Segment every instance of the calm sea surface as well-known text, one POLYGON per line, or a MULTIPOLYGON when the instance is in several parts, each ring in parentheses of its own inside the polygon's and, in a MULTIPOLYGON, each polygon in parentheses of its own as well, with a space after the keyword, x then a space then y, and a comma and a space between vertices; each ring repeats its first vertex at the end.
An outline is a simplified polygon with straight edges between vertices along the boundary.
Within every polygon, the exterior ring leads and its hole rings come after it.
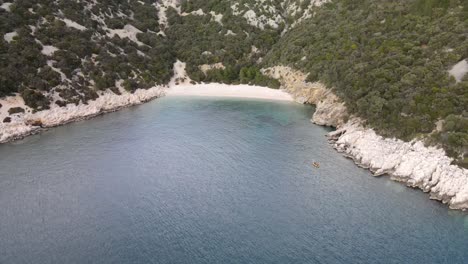
POLYGON ((282 263, 468 263, 468 214, 449 210, 444 205, 428 199, 428 195, 393 182, 384 177, 376 178, 340 155, 327 144, 325 136, 327 129, 309 123, 314 108, 293 103, 232 99, 198 98, 173 98, 169 97, 86 121, 59 127, 21 141, 0 145, 0 263, 282 263), (313 161, 321 162, 320 170, 310 166, 313 161))

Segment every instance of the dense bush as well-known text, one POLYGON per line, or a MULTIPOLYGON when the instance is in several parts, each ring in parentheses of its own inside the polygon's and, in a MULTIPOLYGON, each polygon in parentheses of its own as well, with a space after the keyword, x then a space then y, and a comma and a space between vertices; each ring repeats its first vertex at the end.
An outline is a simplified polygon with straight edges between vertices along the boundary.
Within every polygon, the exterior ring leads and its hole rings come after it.
POLYGON ((429 138, 428 143, 441 145, 460 162, 466 162, 468 127, 468 76, 458 83, 446 73, 452 65, 468 57, 468 3, 464 0, 333 0, 314 9, 309 18, 293 26, 306 12, 312 0, 235 0, 182 0, 180 10, 169 8, 166 14, 170 25, 159 25, 155 1, 122 0, 74 1, 14 0, 10 13, 0 8, 0 35, 16 32, 16 36, 9 42, 0 37, 0 97, 20 92, 27 104, 35 110, 46 109, 50 103, 45 93, 57 93, 63 99, 54 102, 59 105, 85 103, 98 97, 97 91, 110 89, 117 93, 116 84, 120 83, 129 91, 166 83, 171 79, 173 63, 178 59, 187 63, 186 69, 190 78, 196 82, 220 82, 234 84, 254 84, 279 88, 279 82, 261 74, 260 68, 281 64, 288 65, 308 74, 308 81, 320 81, 333 88, 346 104, 350 112, 363 118, 382 135, 408 140, 418 137, 429 138), (249 23, 242 15, 248 10, 253 10, 260 21, 270 18, 278 22, 277 26, 262 25, 262 29, 249 23), (113 34, 127 25, 131 25, 142 31, 136 35, 137 41, 113 34), (222 63, 223 67, 203 72, 199 66, 222 63), (443 124, 442 129, 435 131, 436 123, 443 124), (54 54, 47 54, 45 47, 54 54))
POLYGON ((0 35, 16 31, 17 35, 10 43, 0 38, 0 97, 20 92, 26 97, 27 104, 37 110, 45 109, 47 100, 42 97, 40 91, 57 91, 63 98, 65 103, 78 103, 97 98, 96 91, 115 87, 116 81, 134 79, 142 89, 159 84, 167 83, 172 75, 172 66, 175 60, 168 39, 156 36, 159 29, 157 11, 153 1, 121 0, 114 1, 104 0, 91 4, 87 1, 63 1, 17 0, 11 6, 11 13, 0 9, 0 35), (117 36, 111 37, 108 29, 122 29, 127 23, 144 32, 137 36, 146 46, 141 46, 127 38, 122 39, 117 36), (55 50, 51 55, 42 52, 43 45, 55 50), (72 26, 67 25, 67 19, 72 21, 72 26))
POLYGON ((25 90, 21 91, 21 95, 24 100, 26 105, 34 109, 41 110, 48 109, 49 107, 49 100, 40 92, 29 89, 23 89, 25 90))
POLYGON ((188 74, 191 79, 198 82, 219 82, 231 84, 239 83, 263 85, 279 88, 279 82, 260 74, 258 62, 272 47, 279 38, 281 29, 268 28, 263 30, 248 24, 244 18, 232 14, 229 1, 212 0, 210 1, 187 1, 182 4, 182 12, 188 13, 201 9, 206 15, 197 15, 179 16, 174 9, 169 10, 168 15, 170 26, 166 31, 169 39, 174 43, 174 49, 176 53, 176 57, 188 64, 187 69, 188 74), (215 69, 208 71, 206 75, 198 69, 198 65, 220 63, 224 64, 225 69, 215 69), (214 20, 210 12, 222 14, 223 18, 220 24, 214 20), (252 70, 252 74, 246 74, 248 69, 252 70))
POLYGON ((13 107, 9 109, 8 112, 10 115, 19 113, 23 113, 26 111, 23 108, 19 107, 13 107))
POLYGON ((407 140, 420 136, 428 136, 435 130, 437 121, 446 120, 444 131, 437 134, 434 143, 440 144, 455 157, 467 152, 468 125, 463 121, 468 119, 468 85, 467 78, 458 83, 447 73, 448 69, 457 62, 468 57, 468 21, 466 17, 467 1, 445 1, 425 0, 403 1, 366 0, 359 2, 348 0, 338 0, 327 4, 316 11, 314 16, 288 32, 271 51, 265 60, 268 65, 287 64, 308 73, 308 81, 322 81, 329 87, 333 87, 338 95, 343 99, 351 112, 363 118, 382 135, 393 136, 407 140), (455 115, 461 127, 451 125, 455 115))

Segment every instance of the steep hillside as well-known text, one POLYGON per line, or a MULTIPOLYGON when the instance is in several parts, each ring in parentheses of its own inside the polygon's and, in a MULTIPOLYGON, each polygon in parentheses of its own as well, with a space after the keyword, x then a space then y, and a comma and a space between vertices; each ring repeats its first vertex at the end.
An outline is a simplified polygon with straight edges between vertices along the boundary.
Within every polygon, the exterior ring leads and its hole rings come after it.
POLYGON ((319 81, 332 88, 345 103, 350 112, 363 118, 382 135, 409 140, 416 137, 425 138, 428 143, 440 144, 461 163, 468 165, 465 157, 468 147, 468 76, 463 74, 468 56, 468 7, 466 1, 390 1, 369 0, 359 3, 344 0, 330 2, 315 10, 315 15, 286 33, 268 54, 265 63, 271 66, 281 64, 291 66, 308 74, 308 82, 319 81))
POLYGON ((0 44, 0 97, 19 91, 27 105, 37 110, 47 109, 51 103, 61 104, 86 102, 98 98, 96 91, 110 89, 117 91, 115 87, 122 84, 127 90, 150 87, 157 83, 165 83, 170 79, 172 65, 175 59, 165 38, 157 34, 159 27, 156 7, 152 1, 57 1, 17 0, 10 5, 2 4, 9 7, 0 9, 0 32, 4 37, 0 44))
POLYGON ((441 146, 463 166, 468 166, 468 76, 468 3, 463 0, 398 0, 394 1, 366 0, 359 2, 348 0, 287 0, 283 1, 265 0, 154 0, 74 1, 14 0, 0 1, 0 75, 0 108, 0 121, 9 122, 17 116, 58 106, 85 105, 105 94, 134 93, 137 88, 147 89, 154 86, 167 84, 173 75, 173 65, 178 60, 185 62, 188 76, 194 82, 213 82, 253 84, 279 88, 280 82, 263 74, 260 69, 278 65, 285 65, 301 71, 308 76, 307 81, 319 81, 332 89, 343 102, 350 113, 363 119, 381 135, 406 140, 420 138, 429 144, 441 146), (23 101, 28 106, 19 107, 23 101))

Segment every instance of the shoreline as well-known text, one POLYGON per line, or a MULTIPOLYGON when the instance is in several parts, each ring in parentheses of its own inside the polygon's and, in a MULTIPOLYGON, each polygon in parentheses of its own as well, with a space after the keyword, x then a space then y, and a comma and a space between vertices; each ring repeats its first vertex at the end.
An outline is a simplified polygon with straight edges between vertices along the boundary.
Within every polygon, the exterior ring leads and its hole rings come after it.
POLYGON ((24 105, 24 101, 17 95, 0 99, 0 103, 4 105, 0 112, 1 119, 9 115, 12 119, 10 123, 3 123, 0 121, 0 144, 23 139, 28 136, 37 134, 49 128, 65 125, 69 123, 90 119, 104 114, 147 102, 163 96, 195 96, 260 99, 290 102, 294 101, 291 95, 281 90, 273 89, 267 87, 244 85, 231 85, 215 83, 203 84, 182 84, 176 85, 172 83, 168 86, 160 86, 147 89, 137 89, 133 94, 120 89, 121 94, 117 95, 111 91, 102 92, 98 98, 85 104, 74 105, 72 104, 62 107, 52 104, 50 109, 32 113, 31 109, 24 105), (21 107, 26 109, 26 113, 8 115, 6 111, 8 107, 21 107))
POLYGON ((426 147, 422 141, 416 140, 405 142, 399 139, 385 138, 376 134, 373 130, 362 126, 360 119, 353 119, 331 132, 327 136, 334 149, 346 157, 352 159, 357 166, 369 170, 374 177, 389 176, 392 181, 400 182, 411 188, 418 188, 429 194, 429 198, 447 204, 450 209, 456 209, 465 211, 468 207, 468 170, 451 164, 452 158, 448 157, 442 149, 435 147, 426 147))
POLYGON ((468 210, 468 170, 452 164, 453 159, 447 156, 443 149, 431 146, 426 147, 421 140, 415 140, 408 142, 393 138, 385 138, 379 135, 371 128, 366 127, 361 119, 349 114, 345 105, 333 92, 322 84, 306 82, 306 75, 299 71, 283 66, 277 66, 268 69, 264 69, 264 73, 281 81, 283 89, 290 93, 297 102, 316 105, 316 110, 313 115, 311 121, 318 125, 335 127, 335 131, 328 133, 327 137, 334 148, 345 157, 352 159, 357 166, 367 169, 375 176, 388 175, 392 180, 404 183, 407 187, 418 188, 430 194, 429 198, 447 204, 450 209, 468 210))
POLYGON ((176 85, 169 87, 166 92, 166 96, 195 96, 218 97, 243 98, 261 99, 293 102, 294 100, 290 94, 278 89, 272 89, 267 87, 247 85, 230 85, 219 83, 206 83, 193 85, 189 84, 176 85))
POLYGON ((323 126, 331 126, 337 129, 327 134, 330 143, 337 152, 353 160, 356 165, 369 170, 373 176, 388 175, 392 180, 404 183, 409 187, 418 188, 430 194, 430 199, 438 200, 447 205, 451 209, 468 210, 468 170, 451 164, 452 159, 446 155, 443 150, 435 147, 425 147, 423 142, 416 140, 409 142, 379 136, 370 128, 366 128, 361 120, 348 114, 346 107, 342 101, 329 89, 319 83, 305 83, 305 75, 288 67, 278 66, 264 70, 267 74, 281 81, 282 85, 282 90, 271 89, 266 87, 243 85, 231 85, 214 83, 193 85, 185 83, 174 85, 154 87, 146 90, 138 89, 133 93, 122 91, 121 96, 105 90, 97 99, 86 104, 72 105, 61 107, 54 105, 50 109, 34 113, 14 114, 11 123, 0 123, 0 144, 21 139, 27 136, 39 133, 45 129, 63 125, 69 123, 92 118, 100 115, 147 102, 163 96, 195 96, 261 99, 302 103, 315 105, 316 109, 311 120, 315 124, 323 126), (32 126, 36 121, 40 121, 41 126, 32 126))
MULTIPOLYGON (((118 95, 110 91, 104 91, 95 101, 90 101, 86 104, 81 103, 77 105, 72 104, 62 107, 53 104, 50 109, 32 113, 29 111, 25 113, 9 115, 12 119, 10 123, 0 123, 0 144, 22 139, 28 136, 36 134, 49 128, 65 125, 69 123, 90 119, 110 112, 114 112, 121 109, 144 103, 163 96, 166 88, 161 86, 146 89, 138 89, 133 93, 122 91, 122 95, 118 95)), ((12 98, 6 98, 2 101, 7 101, 12 98)), ((24 106, 19 102, 20 106, 24 106)))

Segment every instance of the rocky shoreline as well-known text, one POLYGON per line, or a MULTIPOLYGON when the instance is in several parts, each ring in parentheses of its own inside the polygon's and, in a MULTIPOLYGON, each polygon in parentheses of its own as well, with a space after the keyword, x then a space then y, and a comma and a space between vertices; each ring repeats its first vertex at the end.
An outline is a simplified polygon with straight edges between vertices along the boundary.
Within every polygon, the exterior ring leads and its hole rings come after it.
POLYGON ((384 138, 376 134, 374 130, 365 127, 360 119, 349 115, 345 105, 333 92, 320 83, 309 83, 305 81, 307 76, 300 72, 284 66, 278 66, 262 70, 264 73, 281 81, 282 88, 288 92, 300 103, 316 104, 316 110, 311 121, 315 124, 335 127, 336 130, 328 134, 329 140, 336 150, 352 160, 359 166, 370 170, 374 176, 389 175, 393 180, 405 183, 407 186, 417 188, 429 193, 431 199, 438 200, 447 205, 452 209, 468 210, 468 170, 451 164, 452 159, 446 155, 444 150, 434 147, 426 147, 422 141, 415 140, 411 142, 406 142, 396 139, 384 138))
POLYGON ((362 127, 359 119, 354 119, 347 122, 347 123, 328 135, 330 141, 337 151, 354 160, 355 163, 362 167, 370 170, 375 176, 388 175, 394 180, 405 183, 409 187, 419 188, 425 192, 429 193, 431 199, 438 200, 448 205, 452 209, 459 209, 466 210, 468 207, 468 170, 459 167, 451 164, 452 159, 445 155, 444 150, 433 147, 425 147, 421 141, 406 142, 395 139, 384 138, 376 134, 373 130, 362 127))
MULTIPOLYGON (((438 200, 446 204, 452 209, 468 210, 468 170, 451 164, 452 159, 447 156, 443 150, 433 147, 425 147, 422 141, 405 142, 397 139, 384 138, 376 134, 374 130, 365 127, 360 119, 352 116, 348 112, 345 105, 333 92, 320 83, 308 83, 304 74, 282 65, 262 70, 266 74, 281 81, 282 89, 293 97, 296 102, 316 105, 316 110, 311 121, 319 125, 336 127, 336 130, 328 134, 329 140, 335 149, 347 157, 353 159, 358 166, 368 169, 376 176, 389 175, 392 180, 402 182, 411 187, 415 187, 429 193, 431 199, 438 200)), ((75 105, 71 104, 64 107, 53 105, 51 109, 34 113, 28 112, 11 115, 11 123, 0 123, 0 144, 38 133, 45 129, 66 124, 72 122, 91 118, 106 113, 116 111, 123 108, 144 103, 151 100, 165 95, 167 87, 161 86, 148 89, 139 89, 132 93, 121 91, 121 96, 109 91, 102 92, 99 98, 86 104, 75 105)))
MULTIPOLYGON (((82 104, 76 105, 72 104, 62 107, 53 104, 50 109, 34 113, 30 112, 14 114, 10 116, 12 120, 8 123, 0 123, 0 143, 4 143, 15 140, 21 139, 27 136, 39 133, 43 130, 49 128, 63 125, 69 123, 92 118, 106 113, 120 110, 120 109, 144 103, 164 95, 166 87, 161 86, 147 89, 139 89, 132 93, 121 91, 121 95, 117 95, 111 91, 105 91, 95 101, 90 101, 86 104, 82 104)), ((27 108, 20 100, 14 106, 27 108)))

